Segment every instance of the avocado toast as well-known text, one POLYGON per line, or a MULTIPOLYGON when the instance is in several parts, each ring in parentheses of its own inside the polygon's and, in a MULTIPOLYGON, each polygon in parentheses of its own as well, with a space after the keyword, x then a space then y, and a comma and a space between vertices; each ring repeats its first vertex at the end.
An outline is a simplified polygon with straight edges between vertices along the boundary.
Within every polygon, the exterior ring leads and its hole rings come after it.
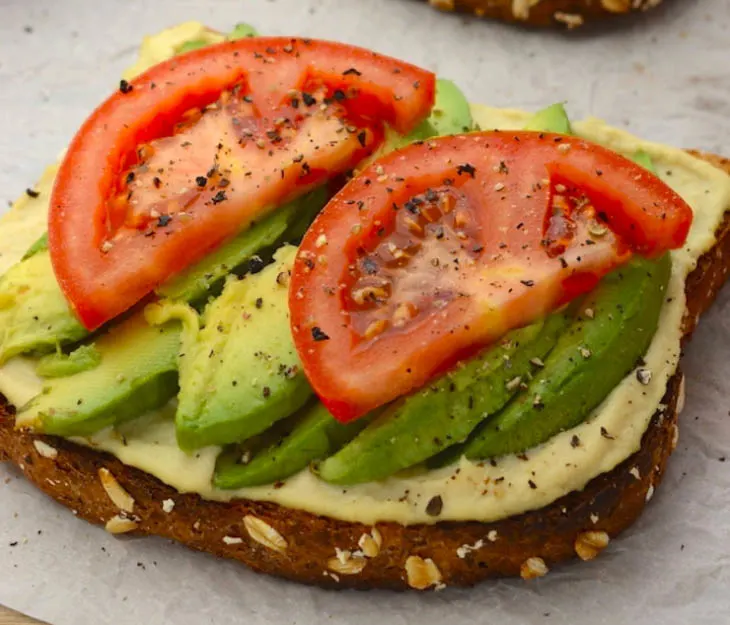
MULTIPOLYGON (((501 513, 509 518, 491 523, 450 520, 461 514, 446 490, 443 495, 405 503, 412 509, 415 521, 395 522, 369 517, 360 511, 323 512, 319 517, 297 506, 238 499, 224 504, 209 501, 216 494, 206 490, 204 498, 181 494, 149 476, 102 454, 50 437, 43 446, 29 435, 13 432, 10 422, 3 429, 2 448, 35 480, 87 519, 107 524, 110 531, 139 531, 169 536, 205 550, 242 559, 256 568, 319 584, 421 588, 473 582, 488 575, 522 573, 524 577, 536 576, 559 560, 576 553, 586 558, 599 552, 608 539, 633 520, 657 482, 672 445, 674 409, 680 392, 676 375, 666 385, 668 396, 660 403, 669 405, 660 423, 655 419, 645 433, 640 453, 593 480, 581 491, 522 515, 501 513), (350 513, 355 519, 341 518, 350 513)), ((724 278, 719 266, 703 260, 687 284, 689 319, 694 321, 724 278)), ((483 127, 522 128, 530 117, 475 108, 475 116, 483 127)), ((259 279, 267 276, 265 268, 251 284, 252 309, 266 312, 270 302, 267 292, 257 294, 259 279)), ((694 169, 694 176, 708 176, 705 182, 722 182, 720 175, 683 157, 680 164, 694 169)), ((632 154, 636 143, 620 135, 611 139, 632 154)), ((571 434, 566 452, 592 444, 582 433, 574 448, 571 434)), ((550 497, 540 472, 533 480, 541 496, 550 497)), ((294 496, 286 483, 272 488, 286 497, 294 496)), ((131 465, 135 464, 123 449, 108 448, 131 465)), ((262 440, 247 468, 253 466, 268 441, 262 440)), ((611 446, 618 433, 608 429, 601 437, 611 446)), ((270 396, 279 396, 273 386, 262 384, 259 389, 269 388, 270 396)), ((596 134, 598 127, 589 125, 579 131, 596 134)), ((317 414, 305 416, 308 423, 317 424, 317 414)), ((714 250, 722 249, 723 237, 718 235, 714 250)), ((274 285, 282 270, 272 272, 274 285)), ((325 505, 314 497, 311 505, 325 505)), ((234 299, 245 302, 245 292, 234 299)), ((181 363, 181 386, 185 374, 181 363)), ((274 263, 286 261, 278 255, 274 263)), ((544 363, 548 359, 530 355, 544 363)), ((254 311, 249 321, 257 322, 254 311)), ((319 469, 326 472, 326 461, 319 469)))

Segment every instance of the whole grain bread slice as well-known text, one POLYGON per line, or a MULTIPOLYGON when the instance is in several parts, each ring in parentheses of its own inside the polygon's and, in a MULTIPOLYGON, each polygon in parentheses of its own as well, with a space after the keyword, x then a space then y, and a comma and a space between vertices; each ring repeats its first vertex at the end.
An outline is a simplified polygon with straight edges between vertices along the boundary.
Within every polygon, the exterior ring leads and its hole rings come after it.
MULTIPOLYGON (((489 577, 521 575, 524 579, 544 575, 553 565, 576 556, 586 560, 598 555, 608 542, 636 520, 660 482, 678 437, 677 418, 683 403, 683 376, 679 371, 670 379, 663 402, 668 408, 655 414, 643 438, 641 449, 611 471, 591 480, 582 492, 573 492, 541 509, 492 523, 458 522, 405 526, 395 523, 378 523, 375 527, 311 514, 270 503, 247 500, 223 503, 204 500, 194 494, 182 494, 140 470, 126 466, 112 456, 59 439, 14 430, 12 405, 0 405, 0 460, 14 463, 36 486, 88 522, 105 525, 109 531, 164 536, 201 551, 241 561, 257 571, 315 585, 340 588, 438 589, 444 585, 470 585, 489 577)), ((684 339, 690 338, 698 318, 711 304, 730 272, 730 213, 726 213, 714 247, 702 257, 686 282, 687 308, 684 320, 684 339)), ((694 153, 699 156, 730 173, 730 159, 694 153)))
POLYGON ((660 5, 662 0, 428 0, 429 4, 440 10, 471 13, 479 17, 495 19, 530 26, 576 28, 586 23, 606 20, 613 17, 639 11, 645 11, 660 5))

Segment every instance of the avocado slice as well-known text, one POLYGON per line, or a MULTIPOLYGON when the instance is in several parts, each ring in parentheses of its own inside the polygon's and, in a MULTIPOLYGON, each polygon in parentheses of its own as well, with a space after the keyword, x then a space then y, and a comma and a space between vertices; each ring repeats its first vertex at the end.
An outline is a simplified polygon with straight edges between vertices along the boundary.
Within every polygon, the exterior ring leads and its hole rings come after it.
POLYGON ((276 253, 274 262, 258 273, 248 275, 242 279, 230 278, 219 297, 208 305, 202 318, 202 327, 198 328, 192 309, 179 307, 171 314, 187 318, 183 334, 180 362, 180 389, 176 423, 178 442, 182 449, 193 449, 211 445, 222 445, 243 441, 262 432, 274 423, 291 415, 305 404, 313 393, 302 371, 289 326, 288 278, 296 253, 296 247, 286 245, 276 253))
POLYGON ((58 346, 76 342, 87 336, 88 332, 73 314, 55 278, 48 250, 40 250, 11 267, 0 279, 0 363, 17 354, 30 352, 45 353, 55 350, 58 346))
POLYGON ((120 423, 165 404, 177 391, 177 356, 180 340, 180 325, 176 323, 152 328, 138 312, 99 337, 94 343, 103 364, 76 374, 49 380, 41 393, 20 409, 15 422, 20 427, 31 427, 45 433, 63 436, 86 436, 106 427, 120 423))
MULTIPOLYGON (((234 29, 227 35, 226 39, 230 41, 250 37, 255 37, 260 35, 255 28, 245 23, 240 23, 235 25, 234 29)), ((203 38, 199 38, 185 42, 176 49, 176 54, 182 54, 211 45, 216 42, 203 38)))
POLYGON ((42 251, 48 250, 48 233, 44 233, 31 245, 23 256, 21 260, 25 260, 38 253, 42 251))
POLYGON ((464 94, 453 81, 445 79, 437 79, 436 84, 435 102, 428 121, 434 130, 434 134, 438 136, 453 135, 472 131, 474 127, 469 101, 464 94))
POLYGON ((415 465, 464 440, 480 422, 503 407, 518 390, 521 383, 527 381, 558 340, 560 334, 568 324, 569 313, 557 313, 545 319, 509 333, 499 342, 418 391, 395 402, 351 442, 319 466, 319 476, 326 481, 338 484, 349 484, 381 480, 401 470, 415 465))
POLYGON ((39 360, 36 368, 36 372, 39 376, 47 378, 58 377, 64 377, 72 375, 95 368, 101 363, 101 354, 92 343, 88 345, 83 345, 68 354, 60 352, 46 355, 39 360))
POLYGON ((328 197, 327 191, 323 186, 300 198, 274 210, 263 219, 214 251, 190 268, 167 281, 155 291, 159 296, 194 303, 202 301, 209 295, 217 295, 226 275, 247 268, 250 260, 260 254, 265 255, 265 250, 278 247, 285 241, 296 241, 300 239, 315 216, 326 204, 328 197))
POLYGON ((524 128, 526 130, 550 132, 569 135, 573 134, 569 119, 562 103, 555 103, 535 113, 528 121, 524 128))
POLYGON ((244 38, 256 37, 260 35, 257 30, 252 26, 248 24, 244 23, 237 23, 227 37, 231 41, 244 38))
POLYGON ((236 489, 274 483, 284 479, 304 469, 313 462, 325 458, 348 442, 370 422, 371 418, 365 417, 345 424, 337 422, 321 402, 317 401, 301 410, 289 432, 275 440, 263 449, 254 454, 248 462, 242 462, 242 453, 239 447, 228 450, 219 456, 215 471, 213 483, 215 487, 223 489, 236 489))
POLYGON ((652 173, 656 174, 656 170, 653 162, 651 157, 648 153, 643 150, 638 150, 632 155, 631 159, 636 163, 640 165, 652 173))
POLYGON ((467 459, 482 459, 525 451, 586 420, 590 414, 637 364, 648 348, 656 330, 671 270, 671 257, 667 254, 657 261, 638 258, 607 276, 585 302, 578 317, 561 337, 545 363, 545 367, 529 384, 527 390, 516 398, 501 412, 478 428, 462 450, 467 459))

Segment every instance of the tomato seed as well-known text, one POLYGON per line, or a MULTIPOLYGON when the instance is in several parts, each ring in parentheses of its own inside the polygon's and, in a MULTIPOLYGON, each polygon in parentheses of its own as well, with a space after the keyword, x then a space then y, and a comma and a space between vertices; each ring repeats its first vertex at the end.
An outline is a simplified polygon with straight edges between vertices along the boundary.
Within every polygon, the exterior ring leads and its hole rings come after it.
POLYGON ((387 329, 388 325, 388 321, 383 319, 379 319, 370 323, 365 332, 364 337, 367 339, 371 339, 380 334, 387 329))

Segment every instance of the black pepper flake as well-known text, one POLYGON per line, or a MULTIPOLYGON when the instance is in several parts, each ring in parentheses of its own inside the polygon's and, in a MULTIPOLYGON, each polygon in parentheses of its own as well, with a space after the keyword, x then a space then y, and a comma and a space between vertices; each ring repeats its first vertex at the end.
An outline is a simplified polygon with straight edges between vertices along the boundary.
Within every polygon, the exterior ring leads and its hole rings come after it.
POLYGON ((225 191, 221 190, 220 190, 213 196, 212 200, 211 200, 214 205, 222 202, 226 200, 227 198, 225 191))
POLYGON ((255 301, 255 305, 257 309, 261 309, 263 305, 263 299, 262 297, 258 297, 255 301))
POLYGON ((258 256, 256 255, 251 257, 248 263, 248 270, 251 274, 255 274, 261 272, 265 266, 265 262, 258 256))
POLYGON ((476 168, 472 165, 468 163, 465 163, 457 166, 457 174, 460 175, 466 174, 475 179, 476 168))
POLYGON ((195 180, 196 180, 196 184, 201 188, 206 186, 208 180, 206 176, 197 176, 195 180))
POLYGON ((430 516, 436 517, 440 515, 442 511, 443 507, 443 501, 441 496, 437 495, 430 499, 426 507, 426 513, 430 516))
POLYGON ((571 447, 576 448, 580 446, 581 444, 580 438, 576 435, 572 435, 571 442, 570 441, 571 447))
POLYGON ((26 194, 31 198, 35 198, 39 197, 40 193, 40 192, 30 188, 26 188, 26 194))
POLYGON ((362 260, 362 269, 366 274, 371 275, 377 274, 378 270, 378 265, 371 257, 367 257, 362 260))
POLYGON ((264 386, 262 390, 262 396, 266 399, 268 399, 269 398, 271 394, 271 390, 270 387, 266 386, 264 386))
POLYGON ((158 189, 161 187, 162 183, 161 179, 158 177, 156 175, 153 179, 153 184, 156 189, 158 189))
POLYGON ((333 96, 334 100, 340 102, 346 99, 347 97, 345 93, 342 90, 338 89, 333 92, 333 96))
POLYGON ((157 223, 157 227, 164 227, 168 225, 172 220, 172 216, 171 216, 167 214, 163 214, 158 217, 157 223))
POLYGON ((537 487, 536 483, 532 480, 528 480, 528 483, 531 489, 537 489, 537 487))
POLYGON ((311 330, 312 337, 315 342, 330 340, 330 338, 319 326, 314 326, 311 330))
POLYGON ((358 133, 357 138, 361 146, 364 147, 366 146, 366 141, 367 135, 365 131, 363 130, 358 133))
POLYGON ((348 75, 362 76, 362 72, 358 71, 356 68, 352 67, 343 72, 343 75, 347 76, 348 75))
POLYGON ((127 81, 123 79, 122 79, 119 84, 119 91, 124 94, 126 94, 132 91, 133 90, 133 86, 127 81))
POLYGON ((268 138, 275 144, 281 142, 282 138, 280 134, 275 130, 270 130, 265 133, 268 138))
POLYGON ((309 107, 315 105, 317 101, 315 97, 314 98, 311 94, 304 92, 302 92, 302 99, 305 105, 309 107))
POLYGON ((527 287, 531 287, 534 286, 534 281, 532 280, 520 280, 520 281, 523 285, 527 287))
POLYGON ((601 426, 600 431, 601 436, 609 440, 614 440, 615 436, 611 435, 607 430, 605 427, 601 426))
POLYGON ((133 172, 129 172, 126 177, 126 183, 129 184, 134 181, 135 177, 135 173, 133 172))

